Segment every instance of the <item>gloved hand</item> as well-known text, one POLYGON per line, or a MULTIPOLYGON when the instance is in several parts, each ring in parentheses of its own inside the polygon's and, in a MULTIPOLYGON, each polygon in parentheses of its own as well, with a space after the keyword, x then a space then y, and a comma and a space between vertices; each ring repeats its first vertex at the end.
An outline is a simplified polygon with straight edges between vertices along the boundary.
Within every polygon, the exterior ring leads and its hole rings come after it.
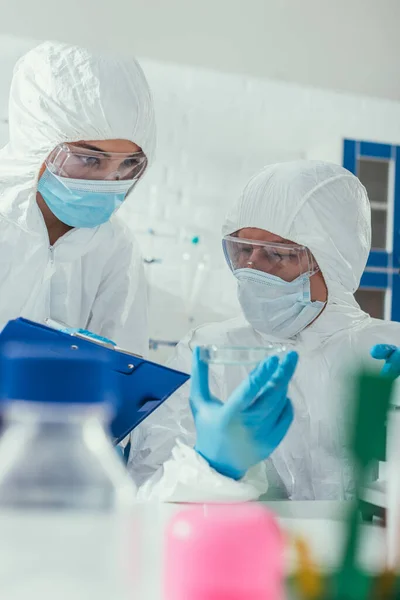
POLYGON ((381 371, 381 374, 389 377, 395 380, 400 374, 400 348, 394 345, 379 344, 372 347, 370 353, 373 358, 380 360, 385 360, 385 363, 381 371))
POLYGON ((190 403, 195 422, 197 437, 195 449, 218 472, 234 479, 241 479, 250 467, 266 459, 281 442, 288 430, 293 419, 293 407, 287 396, 288 385, 296 368, 298 357, 296 352, 289 352, 281 362, 276 355, 260 363, 248 377, 236 389, 224 404, 210 393, 208 381, 208 365, 200 359, 199 348, 194 351, 191 385, 190 403))

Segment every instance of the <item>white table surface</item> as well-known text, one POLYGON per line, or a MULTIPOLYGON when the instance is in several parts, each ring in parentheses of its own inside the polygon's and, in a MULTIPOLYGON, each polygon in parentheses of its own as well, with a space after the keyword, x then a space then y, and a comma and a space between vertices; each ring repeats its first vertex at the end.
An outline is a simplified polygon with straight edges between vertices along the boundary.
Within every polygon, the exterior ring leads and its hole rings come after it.
MULTIPOLYGON (((339 561, 344 538, 344 530, 343 519, 349 506, 346 502, 312 502, 271 501, 263 503, 277 515, 282 528, 288 532, 299 534, 308 541, 312 555, 321 567, 329 570, 339 561)), ((165 526, 172 515, 179 511, 190 509, 190 506, 184 506, 163 504, 157 507, 153 506, 143 506, 141 510, 140 519, 144 536, 141 544, 143 569, 138 587, 140 592, 137 597, 149 600, 162 600, 162 562, 164 531, 165 526)), ((383 566, 384 556, 385 530, 377 525, 363 525, 360 556, 360 563, 367 570, 374 571, 383 566)), ((291 571, 295 564, 295 559, 292 553, 288 552, 287 559, 287 570, 291 571)))
MULTIPOLYGON (((73 596, 77 600, 108 600, 113 597, 123 600, 163 600, 163 555, 165 528, 172 516, 181 511, 191 510, 192 506, 152 503, 135 505, 133 514, 115 521, 98 514, 63 515, 42 513, 0 513, 0 599, 24 600, 28 597, 48 599, 68 600, 73 596), (115 564, 115 544, 124 553, 115 564), (80 595, 76 593, 77 586, 81 591, 80 595), (115 590, 121 584, 120 592, 115 590), (77 535, 80 541, 77 548, 77 535), (128 575, 129 583, 124 579, 128 575)), ((344 538, 344 518, 351 504, 331 502, 308 502, 272 501, 264 504, 276 514, 283 532, 297 534, 307 541, 314 561, 323 569, 330 570, 340 559, 344 538)), ((375 525, 362 525, 360 563, 364 569, 375 571, 383 566, 385 530, 375 525)), ((289 546, 286 557, 286 569, 289 573, 297 565, 293 550, 289 546)), ((204 506, 205 517, 208 507, 204 506)))

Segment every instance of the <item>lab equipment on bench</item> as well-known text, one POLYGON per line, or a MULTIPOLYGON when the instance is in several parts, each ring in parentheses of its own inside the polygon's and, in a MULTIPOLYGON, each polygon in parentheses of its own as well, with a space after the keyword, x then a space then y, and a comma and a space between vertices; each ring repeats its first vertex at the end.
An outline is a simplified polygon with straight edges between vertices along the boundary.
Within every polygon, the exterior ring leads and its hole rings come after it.
POLYGON ((211 365, 248 365, 254 368, 258 364, 263 360, 269 356, 276 355, 283 357, 287 350, 283 344, 276 343, 263 346, 254 347, 240 346, 222 346, 214 345, 202 346, 200 349, 200 358, 207 363, 211 365))
POLYGON ((61 347, 66 351, 73 354, 88 353, 94 358, 98 357, 107 359, 109 367, 113 374, 114 388, 117 398, 115 409, 115 414, 110 426, 111 435, 115 445, 122 440, 184 383, 189 379, 188 375, 148 361, 141 357, 125 351, 115 348, 109 340, 104 341, 93 339, 85 333, 74 331, 70 333, 21 318, 9 322, 0 334, 0 347, 8 341, 41 342, 47 345, 49 352, 59 352, 61 347))
POLYGON ((184 245, 184 249, 181 260, 181 284, 182 282, 181 296, 184 302, 185 312, 190 322, 194 321, 196 308, 199 302, 202 297, 205 284, 210 271, 210 258, 208 254, 204 252, 202 242, 199 236, 195 235, 190 238, 190 245, 184 245))
POLYGON ((0 442, 0 596, 9 600, 21 600, 28 597, 44 600, 70 600, 71 596, 78 600, 107 600, 111 597, 127 598, 122 556, 125 551, 125 536, 129 530, 129 514, 135 501, 135 487, 112 446, 104 426, 112 414, 113 404, 116 400, 114 374, 109 356, 85 351, 71 352, 60 338, 50 345, 42 341, 8 342, 0 345, 0 396, 6 424, 0 442))
POLYGON ((111 445, 105 427, 112 416, 117 397, 115 393, 115 376, 111 368, 111 358, 84 351, 72 352, 58 340, 49 351, 48 343, 15 341, 0 345, 0 399, 6 427, 0 442, 0 507, 29 507, 110 510, 120 501, 127 489, 128 501, 134 499, 134 488, 111 445))

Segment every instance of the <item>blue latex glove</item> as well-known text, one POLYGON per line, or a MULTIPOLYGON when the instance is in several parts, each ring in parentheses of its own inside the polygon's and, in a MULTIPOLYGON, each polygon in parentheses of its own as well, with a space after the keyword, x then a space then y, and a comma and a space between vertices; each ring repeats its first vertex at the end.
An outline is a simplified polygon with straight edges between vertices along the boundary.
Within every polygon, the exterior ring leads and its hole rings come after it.
POLYGON ((127 444, 125 447, 124 447, 120 445, 115 445, 114 447, 116 451, 116 452, 124 464, 127 465, 129 458, 131 446, 131 442, 129 440, 127 444))
POLYGON ((87 337, 100 342, 109 344, 113 346, 116 346, 115 342, 112 341, 107 338, 100 336, 90 331, 79 328, 66 328, 62 330, 62 331, 66 333, 73 334, 79 334, 87 336, 87 337))
POLYGON ((236 389, 224 404, 210 393, 208 381, 208 365, 200 359, 199 348, 194 350, 190 402, 196 428, 197 438, 195 449, 216 470, 226 476, 236 479, 242 478, 250 467, 266 459, 281 442, 288 430, 293 419, 293 407, 287 396, 288 386, 297 365, 298 357, 297 352, 289 352, 280 363, 276 355, 262 362, 236 389))
POLYGON ((119 445, 117 445, 114 447, 118 455, 121 459, 124 463, 125 461, 125 459, 124 448, 119 445))
POLYGON ((67 334, 79 334, 84 335, 94 340, 115 346, 116 346, 115 342, 85 329, 80 328, 76 328, 70 327, 64 323, 53 319, 46 319, 45 324, 52 328, 67 334))
POLYGON ((381 374, 389 377, 395 380, 400 374, 400 348, 394 345, 379 344, 372 347, 370 353, 373 358, 380 360, 385 360, 385 363, 381 371, 381 374))

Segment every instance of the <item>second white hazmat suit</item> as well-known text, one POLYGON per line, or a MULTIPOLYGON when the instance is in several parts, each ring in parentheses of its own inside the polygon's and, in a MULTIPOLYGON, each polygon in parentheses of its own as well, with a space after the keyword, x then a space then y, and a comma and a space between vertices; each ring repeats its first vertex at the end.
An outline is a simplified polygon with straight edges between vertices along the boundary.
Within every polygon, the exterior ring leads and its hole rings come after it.
MULTIPOLYGON (((345 421, 347 396, 342 377, 345 368, 360 361, 368 361, 370 348, 377 343, 400 344, 400 324, 374 319, 360 309, 353 295, 358 287, 370 250, 371 234, 369 201, 365 189, 356 177, 342 167, 322 162, 300 161, 267 166, 252 179, 226 219, 223 228, 223 235, 231 234, 243 228, 259 228, 309 248, 318 263, 328 289, 328 299, 325 309, 311 325, 291 339, 279 339, 258 332, 242 317, 220 323, 205 325, 191 332, 177 347, 171 366, 183 370, 190 370, 193 348, 198 345, 260 346, 277 341, 299 352, 299 364, 289 388, 289 396, 293 403, 295 412, 294 423, 283 441, 247 484, 246 493, 254 499, 268 490, 269 497, 286 497, 299 500, 314 499, 338 500, 350 497, 353 491, 353 479, 346 446, 347 425, 345 421)), ((187 385, 165 403, 134 435, 132 441, 136 448, 131 454, 130 468, 141 474, 155 472, 165 461, 164 470, 169 472, 169 497, 181 499, 182 481, 196 476, 179 469, 175 459, 167 460, 177 439, 191 446, 196 438, 188 401, 189 389, 187 385)), ((248 367, 224 370, 220 366, 211 375, 212 392, 219 398, 226 397, 248 373, 248 367)), ((240 482, 229 482, 219 475, 221 495, 223 489, 233 500, 244 498, 240 482)), ((163 496, 161 479, 147 494, 163 496)))

